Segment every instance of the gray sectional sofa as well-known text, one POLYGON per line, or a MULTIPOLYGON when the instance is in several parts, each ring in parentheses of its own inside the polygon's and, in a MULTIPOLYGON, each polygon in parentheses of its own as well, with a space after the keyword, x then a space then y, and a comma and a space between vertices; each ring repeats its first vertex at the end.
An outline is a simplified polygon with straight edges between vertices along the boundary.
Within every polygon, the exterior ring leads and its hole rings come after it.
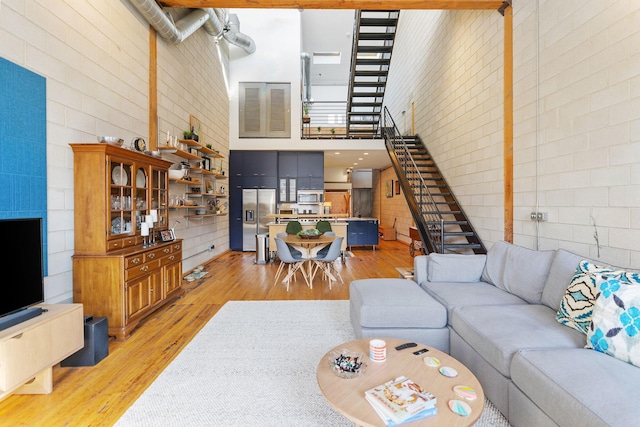
POLYGON ((427 344, 449 353, 470 368, 479 380, 486 395, 514 426, 625 426, 640 425, 640 367, 585 347, 586 335, 557 321, 556 315, 568 285, 583 257, 564 250, 550 251, 536 251, 497 241, 486 255, 451 255, 433 254, 414 258, 414 280, 396 279, 370 279, 353 281, 350 285, 350 314, 353 327, 357 337, 394 337, 427 344))

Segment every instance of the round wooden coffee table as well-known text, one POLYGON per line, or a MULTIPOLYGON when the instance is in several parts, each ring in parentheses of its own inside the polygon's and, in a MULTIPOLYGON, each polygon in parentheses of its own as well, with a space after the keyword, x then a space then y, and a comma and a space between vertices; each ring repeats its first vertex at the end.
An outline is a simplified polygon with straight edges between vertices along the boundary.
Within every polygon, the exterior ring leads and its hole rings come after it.
POLYGON ((325 354, 320 361, 317 370, 317 381, 322 392, 329 403, 340 413, 359 426, 386 426, 365 398, 365 391, 400 376, 406 376, 437 397, 438 414, 411 422, 409 426, 469 426, 474 424, 481 415, 484 405, 484 395, 481 385, 469 369, 449 355, 431 347, 423 345, 398 351, 395 347, 408 341, 391 338, 380 338, 387 342, 387 361, 379 363, 368 359, 370 338, 364 338, 339 345, 325 354), (329 366, 328 355, 331 351, 339 351, 345 349, 364 354, 367 366, 365 374, 353 379, 344 379, 337 376, 329 366), (439 372, 439 368, 427 366, 424 362, 424 357, 436 357, 441 363, 440 367, 449 367, 457 370, 457 376, 453 378, 446 377, 439 372), (458 400, 466 402, 471 408, 471 414, 467 416, 457 415, 449 409, 449 400, 458 400), (454 386, 468 386, 476 390, 478 397, 474 400, 466 400, 455 394, 454 386), (426 353, 417 356, 412 353, 423 348, 429 349, 426 353))

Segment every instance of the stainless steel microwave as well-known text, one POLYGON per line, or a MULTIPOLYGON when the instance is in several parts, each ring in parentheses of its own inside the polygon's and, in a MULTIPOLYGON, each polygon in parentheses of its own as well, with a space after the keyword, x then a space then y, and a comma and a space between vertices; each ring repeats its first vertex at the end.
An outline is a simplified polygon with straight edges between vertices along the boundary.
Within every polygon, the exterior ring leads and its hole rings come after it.
POLYGON ((324 202, 324 191, 320 190, 299 190, 297 194, 297 204, 319 204, 324 202))

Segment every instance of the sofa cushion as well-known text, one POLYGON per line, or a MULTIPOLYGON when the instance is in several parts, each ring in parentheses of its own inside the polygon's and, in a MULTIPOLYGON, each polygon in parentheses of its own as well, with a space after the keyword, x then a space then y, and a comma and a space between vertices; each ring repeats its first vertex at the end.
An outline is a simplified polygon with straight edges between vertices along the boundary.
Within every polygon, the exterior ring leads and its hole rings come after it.
POLYGON ((578 265, 583 258, 578 255, 562 249, 558 249, 554 257, 543 291, 541 302, 554 310, 558 310, 563 296, 575 272, 578 265))
POLYGON ((439 282, 423 282, 420 286, 437 301, 446 307, 450 325, 451 313, 455 307, 473 305, 508 305, 527 304, 525 301, 515 295, 511 294, 485 282, 465 283, 439 282))
POLYGON ((590 348, 640 367, 640 288, 638 284, 640 278, 634 283, 626 282, 619 276, 611 276, 604 275, 598 278, 599 286, 599 295, 596 300, 593 310, 592 321, 588 329, 586 348, 590 348))
POLYGON ((528 302, 534 304, 540 303, 543 290, 556 251, 537 251, 515 245, 502 241, 498 241, 490 248, 482 277, 483 280, 511 293, 518 296, 528 302))
POLYGON ((484 306, 468 306, 455 308, 452 313, 451 325, 458 335, 477 351, 482 357, 505 377, 510 377, 510 366, 513 355, 521 349, 540 348, 584 348, 584 336, 575 330, 564 327, 555 321, 554 311, 543 305, 528 305, 484 306))
POLYGON ((585 349, 544 349, 540 350, 520 350, 513 358, 511 369, 511 378, 515 385, 521 390, 540 408, 559 425, 574 426, 626 426, 637 425, 640 415, 640 408, 637 388, 640 383, 640 369, 631 365, 597 352, 585 349))
POLYGON ((447 323, 446 311, 444 307, 425 292, 414 282, 410 280, 393 278, 385 279, 378 278, 351 281, 350 292, 351 306, 362 327, 369 328, 383 327, 388 328, 445 328, 447 323))
POLYGON ((445 254, 432 253, 428 255, 428 270, 427 279, 432 282, 478 282, 482 274, 487 256, 483 254, 473 255, 445 254))
POLYGON ((587 260, 581 260, 578 265, 572 278, 560 302, 560 306, 557 312, 556 317, 557 321, 564 325, 571 327, 585 334, 591 322, 593 306, 598 293, 596 280, 602 277, 597 275, 601 273, 611 273, 618 274, 623 272, 614 272, 614 270, 608 267, 599 266, 587 260))

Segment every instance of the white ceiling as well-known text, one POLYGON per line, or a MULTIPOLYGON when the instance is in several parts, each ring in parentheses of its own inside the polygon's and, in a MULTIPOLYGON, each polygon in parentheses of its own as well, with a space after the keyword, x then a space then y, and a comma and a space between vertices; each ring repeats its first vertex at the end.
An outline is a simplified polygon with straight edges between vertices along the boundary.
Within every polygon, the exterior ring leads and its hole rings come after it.
POLYGON ((353 30, 355 14, 355 10, 301 10, 302 50, 312 56, 314 52, 341 52, 341 65, 317 65, 311 64, 311 79, 312 85, 325 86, 337 85, 342 86, 348 85, 349 79, 353 30))
POLYGON ((325 168, 342 168, 346 169, 350 167, 354 169, 383 169, 391 164, 387 150, 325 150, 324 163, 325 168))

